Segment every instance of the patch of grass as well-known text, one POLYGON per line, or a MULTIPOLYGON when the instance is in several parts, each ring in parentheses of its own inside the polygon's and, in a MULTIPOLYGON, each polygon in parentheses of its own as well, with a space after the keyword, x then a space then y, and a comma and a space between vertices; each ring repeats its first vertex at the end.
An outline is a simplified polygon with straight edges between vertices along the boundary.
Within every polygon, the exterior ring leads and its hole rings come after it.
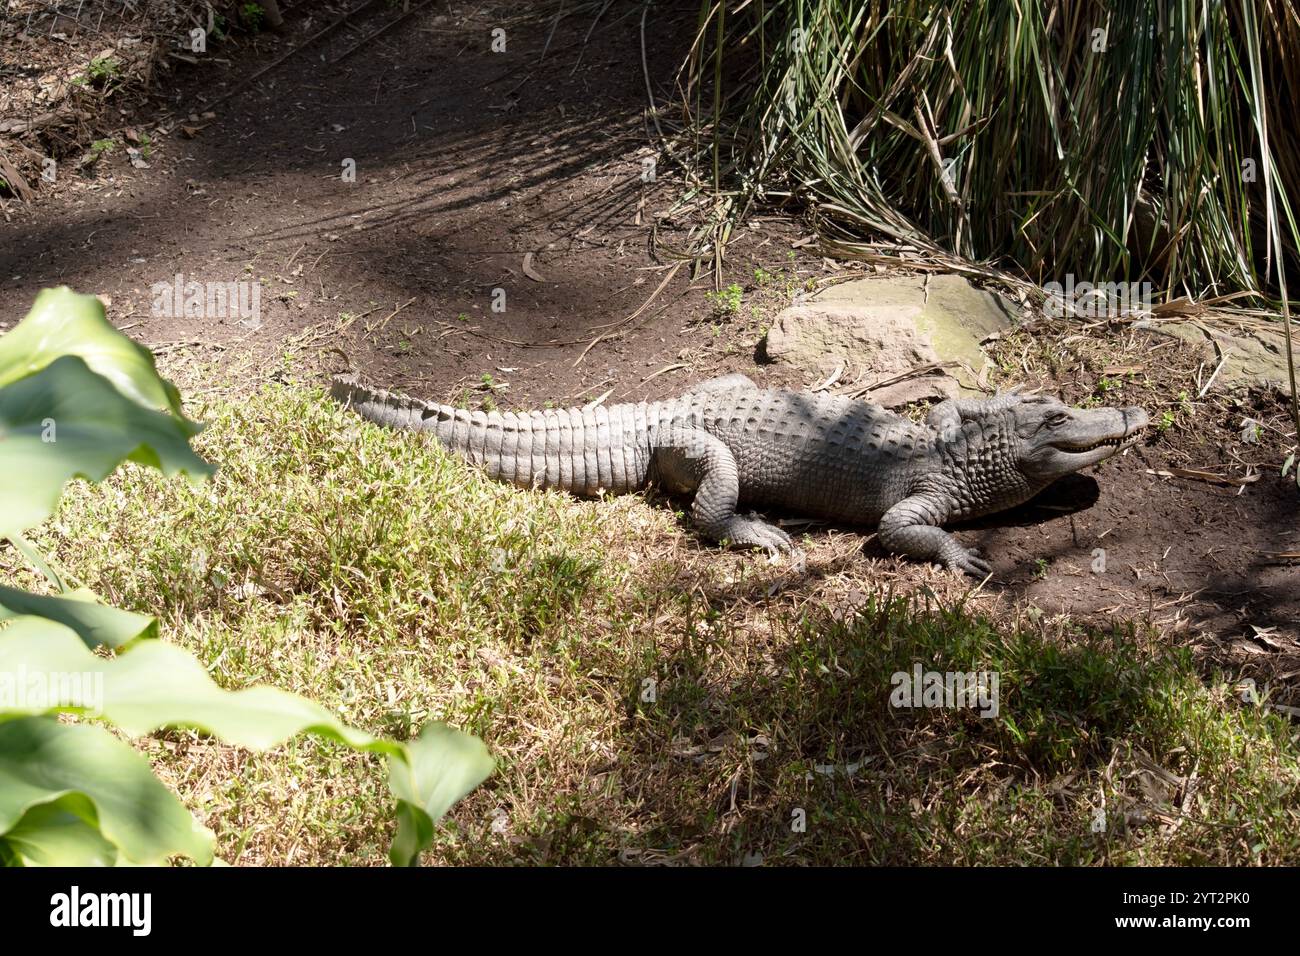
MULTIPOLYGON (((226 687, 264 682, 308 692, 368 730, 402 736, 430 719, 503 731, 525 718, 506 699, 556 706, 545 673, 566 668, 581 604, 601 580, 589 513, 556 495, 537 500, 484 480, 422 442, 364 425, 317 396, 273 387, 242 403, 207 411, 212 424, 196 444, 223 469, 209 487, 193 488, 130 468, 101 489, 75 488, 57 525, 42 536, 76 576, 95 581, 124 606, 156 611, 170 638, 196 651, 226 687), (534 659, 526 672, 514 662, 534 659)), ((309 741, 294 742, 272 757, 251 756, 183 733, 162 735, 154 752, 163 778, 179 787, 190 805, 223 832, 222 855, 247 861, 371 863, 384 856, 386 793, 361 759, 309 741), (307 780, 327 781, 309 798, 307 780)))
MULTIPOLYGON (((677 815, 711 822, 715 833, 698 848, 701 862, 736 862, 757 856, 771 862, 911 864, 1282 862, 1297 859, 1300 771, 1287 720, 1238 705, 1225 682, 1203 687, 1186 652, 1167 649, 1155 636, 1122 629, 1112 633, 1032 626, 1006 632, 960 609, 921 606, 904 599, 872 599, 853 620, 807 619, 792 623, 778 652, 721 681, 709 661, 708 641, 727 642, 726 632, 693 638, 678 655, 658 662, 659 673, 671 674, 656 709, 640 708, 646 749, 685 731, 694 747, 680 746, 680 777, 692 777, 690 761, 715 766, 711 792, 694 796, 694 813, 677 815), (992 671, 1000 675, 999 717, 985 720, 968 710, 893 709, 888 702, 893 674, 909 674, 916 663, 934 671, 992 671), (1092 824, 1100 807, 1108 822, 1096 833, 1092 824), (806 832, 791 825, 796 816, 807 820, 806 832)), ((686 786, 650 798, 652 806, 692 798, 686 786)))
MULTIPOLYGON (((401 737, 432 718, 481 734, 501 764, 496 776, 456 808, 427 859, 444 863, 1032 863, 1300 863, 1300 774, 1290 725, 1231 692, 1231 675, 1199 675, 1189 654, 1146 630, 1095 631, 1033 618, 1002 628, 962 607, 867 593, 847 612, 810 593, 789 568, 691 543, 669 511, 630 497, 594 503, 494 484, 420 436, 368 426, 316 392, 282 384, 191 411, 212 422, 197 444, 223 470, 200 489, 129 468, 98 488, 74 487, 56 521, 34 537, 74 576, 120 606, 158 613, 167 638, 194 650, 227 688, 265 682, 310 695, 361 728, 401 737), (985 720, 972 710, 891 708, 892 676, 921 664, 926 670, 998 672, 999 715, 985 720)), ((221 856, 233 862, 291 864, 371 863, 384 857, 389 797, 365 758, 308 738, 258 756, 174 730, 141 741, 159 773, 219 835, 221 856)), ((6 550, 0 568, 28 581, 6 550)))
POLYGON ((92 60, 87 69, 87 75, 91 84, 97 87, 102 87, 120 75, 121 69, 119 62, 114 57, 97 57, 92 60))
POLYGON ((732 317, 740 311, 743 299, 744 288, 735 282, 720 290, 706 292, 705 297, 712 307, 713 313, 716 318, 732 317))
POLYGON ((260 32, 263 27, 266 13, 259 3, 249 2, 241 5, 239 9, 240 20, 247 29, 254 33, 260 32))

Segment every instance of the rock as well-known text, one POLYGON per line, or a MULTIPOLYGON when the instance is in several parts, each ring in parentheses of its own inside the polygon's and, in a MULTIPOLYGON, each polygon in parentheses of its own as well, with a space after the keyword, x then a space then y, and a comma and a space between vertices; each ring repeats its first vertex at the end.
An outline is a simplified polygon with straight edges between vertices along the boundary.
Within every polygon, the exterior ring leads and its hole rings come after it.
POLYGON ((863 278, 835 286, 806 302, 789 307, 777 316, 766 338, 767 357, 825 377, 844 367, 843 380, 864 385, 893 378, 929 365, 958 361, 961 365, 918 376, 872 391, 868 397, 885 406, 975 392, 976 381, 987 360, 980 342, 1013 326, 1019 311, 996 294, 975 288, 958 275, 863 278))
POLYGON ((1214 381, 1214 388, 1231 388, 1235 386, 1247 386, 1280 390, 1289 394, 1289 377, 1286 359, 1284 334, 1279 323, 1277 331, 1266 329, 1243 330, 1235 333, 1190 321, 1176 321, 1157 324, 1137 323, 1134 328, 1148 328, 1203 347, 1207 367, 1204 374, 1208 377, 1225 355, 1226 361, 1214 381))
POLYGON ((918 306, 879 306, 817 302, 787 308, 778 315, 767 335, 766 350, 769 358, 828 376, 840 366, 847 365, 855 371, 868 370, 879 375, 897 374, 919 366, 940 361, 938 354, 917 328, 922 309, 918 306))

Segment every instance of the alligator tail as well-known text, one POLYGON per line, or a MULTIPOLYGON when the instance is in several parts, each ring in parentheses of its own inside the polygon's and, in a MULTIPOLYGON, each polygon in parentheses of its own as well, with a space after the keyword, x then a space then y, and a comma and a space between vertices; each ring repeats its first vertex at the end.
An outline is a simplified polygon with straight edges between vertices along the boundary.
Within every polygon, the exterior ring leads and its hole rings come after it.
POLYGON ((525 487, 557 488, 581 495, 635 490, 643 485, 649 468, 649 447, 645 440, 648 409, 645 405, 538 411, 516 414, 459 409, 361 385, 351 377, 336 377, 332 385, 332 396, 367 420, 390 427, 431 432, 443 447, 485 470, 491 477, 525 487))

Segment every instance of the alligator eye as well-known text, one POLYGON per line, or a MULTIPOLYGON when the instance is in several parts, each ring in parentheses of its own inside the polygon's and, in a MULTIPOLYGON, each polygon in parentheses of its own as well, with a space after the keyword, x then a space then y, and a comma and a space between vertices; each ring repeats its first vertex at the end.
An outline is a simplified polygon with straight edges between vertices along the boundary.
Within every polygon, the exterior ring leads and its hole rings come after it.
POLYGON ((1048 418, 1047 421, 1048 425, 1052 427, 1058 427, 1065 424, 1069 420, 1069 416, 1064 413, 1056 413, 1048 418))

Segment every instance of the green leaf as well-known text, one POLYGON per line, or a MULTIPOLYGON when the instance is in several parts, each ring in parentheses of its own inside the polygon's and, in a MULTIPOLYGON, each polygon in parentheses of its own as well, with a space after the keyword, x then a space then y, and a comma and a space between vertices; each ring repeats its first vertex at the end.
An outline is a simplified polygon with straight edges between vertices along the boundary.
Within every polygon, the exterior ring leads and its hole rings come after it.
POLYGON ((82 588, 57 596, 38 595, 0 585, 0 621, 22 615, 32 615, 57 622, 71 628, 88 647, 103 645, 114 649, 140 638, 157 638, 158 626, 155 618, 121 610, 98 602, 98 597, 88 589, 82 588))
POLYGON ((412 760, 408 763, 389 758, 390 787, 399 799, 397 834, 390 852, 390 860, 397 866, 415 865, 420 852, 432 841, 434 824, 456 803, 488 777, 494 768, 495 763, 480 740, 440 724, 429 724, 407 747, 412 760))
POLYGON ((69 808, 86 798, 76 793, 45 804, 31 807, 16 825, 3 835, 0 841, 6 843, 22 866, 114 866, 118 861, 117 848, 102 836, 97 827, 69 808))
POLYGON ((183 471, 196 480, 212 473, 212 467, 196 456, 187 443, 199 426, 169 414, 149 409, 123 396, 107 379, 91 371, 81 358, 71 356, 57 359, 39 372, 0 389, 0 536, 16 535, 46 519, 54 511, 65 483, 77 476, 100 482, 125 459, 155 467, 170 475, 183 471))
POLYGON ((105 851, 100 842, 78 848, 67 845, 76 828, 64 823, 61 813, 70 813, 117 850, 119 861, 143 865, 162 865, 171 856, 184 855, 203 865, 211 863, 215 838, 211 832, 197 823, 174 795, 154 777, 148 761, 128 745, 97 726, 63 724, 46 717, 28 717, 0 722, 0 840, 7 841, 10 830, 16 830, 20 842, 12 848, 19 856, 37 861, 88 858, 105 851), (32 815, 30 811, 57 803, 58 814, 49 811, 32 815))
POLYGON ((190 727, 214 734, 228 743, 264 751, 303 731, 311 731, 359 749, 403 755, 402 745, 380 740, 341 723, 319 704, 269 686, 226 692, 212 681, 204 667, 189 653, 165 642, 144 641, 112 658, 94 655, 72 629, 37 616, 15 617, 9 627, 0 632, 0 716, 62 712, 101 716, 132 736, 141 736, 163 727, 190 727), (23 697, 4 693, 8 675, 59 678, 76 676, 77 680, 49 680, 39 693, 23 697))
POLYGON ((80 356, 90 369, 109 380, 120 393, 137 403, 153 409, 164 409, 179 418, 183 418, 180 396, 176 388, 159 376, 151 353, 115 328, 106 318, 102 303, 94 296, 77 294, 67 287, 42 290, 27 317, 0 339, 0 388, 39 372, 62 356, 80 356))
POLYGON ((101 716, 135 737, 162 727, 189 727, 208 732, 226 742, 264 751, 302 732, 312 733, 361 751, 382 754, 389 759, 390 787, 398 798, 398 836, 390 857, 403 865, 413 863, 433 838, 433 825, 457 801, 491 774, 494 764, 482 741, 441 724, 432 724, 408 744, 376 738, 339 721, 319 704, 267 686, 227 692, 214 684, 204 667, 188 653, 164 642, 139 641, 113 659, 91 653, 76 633, 60 624, 31 616, 16 618, 0 635, 0 727, 6 726, 5 715, 43 714, 57 711, 101 716), (17 685, 6 694, 5 681, 30 680, 32 674, 53 678, 19 695, 17 685))
POLYGON ((60 592, 66 592, 70 590, 67 584, 54 568, 34 546, 24 538, 14 534, 8 539, 13 545, 27 560, 34 567, 60 592))

